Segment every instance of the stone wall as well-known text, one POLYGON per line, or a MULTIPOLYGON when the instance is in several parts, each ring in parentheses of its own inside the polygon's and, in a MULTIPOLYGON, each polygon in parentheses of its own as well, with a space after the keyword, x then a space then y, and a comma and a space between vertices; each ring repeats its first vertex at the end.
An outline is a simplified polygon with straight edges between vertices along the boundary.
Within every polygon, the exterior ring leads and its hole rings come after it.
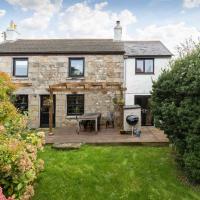
MULTIPOLYGON (((40 95, 44 94, 48 94, 47 88, 53 84, 64 82, 71 82, 88 81, 99 82, 103 81, 112 82, 116 82, 123 83, 123 55, 87 55, 65 56, 67 55, 58 56, 21 56, 22 58, 27 57, 29 62, 28 74, 28 78, 17 78, 13 77, 13 82, 20 82, 31 83, 32 86, 25 88, 19 88, 16 92, 16 94, 29 94, 29 108, 30 126, 34 128, 39 127, 40 123, 40 95), (78 79, 73 79, 68 76, 68 61, 69 57, 85 57, 85 77, 78 79)), ((104 120, 108 111, 113 111, 113 104, 112 99, 116 92, 109 92, 105 94, 99 91, 89 91, 80 94, 85 94, 85 112, 101 112, 104 120)), ((66 93, 56 93, 56 126, 58 127, 68 125, 75 123, 74 118, 66 115, 67 111, 66 93)), ((0 59, 0 71, 4 71, 12 75, 12 61, 15 56, 2 56, 0 59)))

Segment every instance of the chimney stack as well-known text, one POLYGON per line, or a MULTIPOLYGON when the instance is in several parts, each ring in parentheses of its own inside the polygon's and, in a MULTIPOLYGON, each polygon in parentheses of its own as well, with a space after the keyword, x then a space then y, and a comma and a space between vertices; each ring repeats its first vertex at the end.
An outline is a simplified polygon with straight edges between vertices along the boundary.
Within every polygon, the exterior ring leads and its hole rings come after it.
POLYGON ((116 26, 114 28, 114 40, 117 41, 121 41, 122 35, 122 28, 120 24, 120 21, 116 21, 116 26))
POLYGON ((16 31, 16 27, 17 27, 15 23, 12 21, 11 21, 9 26, 6 31, 4 37, 6 41, 14 41, 18 39, 18 37, 19 33, 16 31))

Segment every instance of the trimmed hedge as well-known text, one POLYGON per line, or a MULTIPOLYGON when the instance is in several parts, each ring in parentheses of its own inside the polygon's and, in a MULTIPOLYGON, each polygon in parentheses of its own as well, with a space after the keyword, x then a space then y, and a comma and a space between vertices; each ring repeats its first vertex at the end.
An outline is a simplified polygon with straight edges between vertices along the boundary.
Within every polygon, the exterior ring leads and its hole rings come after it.
POLYGON ((194 49, 189 53, 185 54, 183 57, 179 58, 171 63, 170 69, 163 72, 156 82, 153 83, 153 86, 151 102, 152 111, 155 119, 156 126, 164 130, 170 140, 174 144, 176 151, 176 159, 185 172, 189 180, 196 183, 200 183, 200 45, 196 45, 194 49))

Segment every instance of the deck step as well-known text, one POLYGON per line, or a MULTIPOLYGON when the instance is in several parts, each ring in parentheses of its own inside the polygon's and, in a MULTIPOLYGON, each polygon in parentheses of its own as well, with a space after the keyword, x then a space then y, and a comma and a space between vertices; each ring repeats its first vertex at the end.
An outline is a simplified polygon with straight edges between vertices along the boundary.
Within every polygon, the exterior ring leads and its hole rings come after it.
POLYGON ((54 143, 52 146, 52 148, 66 150, 73 150, 80 149, 80 148, 82 145, 82 143, 54 143))

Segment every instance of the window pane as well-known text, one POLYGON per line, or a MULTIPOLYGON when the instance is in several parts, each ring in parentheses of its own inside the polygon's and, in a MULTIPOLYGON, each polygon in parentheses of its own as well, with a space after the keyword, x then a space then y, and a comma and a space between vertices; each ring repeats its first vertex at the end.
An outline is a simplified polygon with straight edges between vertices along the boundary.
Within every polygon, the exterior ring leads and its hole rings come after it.
POLYGON ((84 114, 84 95, 81 95, 77 94, 79 95, 67 95, 67 115, 80 115, 84 114))
POLYGON ((144 64, 143 60, 136 60, 136 72, 138 73, 142 73, 143 71, 143 64, 144 64))
POLYGON ((28 110, 28 95, 16 95, 15 97, 14 104, 17 109, 22 113, 27 112, 28 110))
POLYGON ((153 60, 151 59, 146 59, 145 62, 145 72, 149 73, 153 73, 153 60))
POLYGON ((84 60, 82 59, 70 59, 70 75, 73 76, 83 76, 84 66, 84 60))
POLYGON ((18 76, 27 76, 27 72, 28 62, 27 60, 15 60, 15 74, 13 75, 18 76))

